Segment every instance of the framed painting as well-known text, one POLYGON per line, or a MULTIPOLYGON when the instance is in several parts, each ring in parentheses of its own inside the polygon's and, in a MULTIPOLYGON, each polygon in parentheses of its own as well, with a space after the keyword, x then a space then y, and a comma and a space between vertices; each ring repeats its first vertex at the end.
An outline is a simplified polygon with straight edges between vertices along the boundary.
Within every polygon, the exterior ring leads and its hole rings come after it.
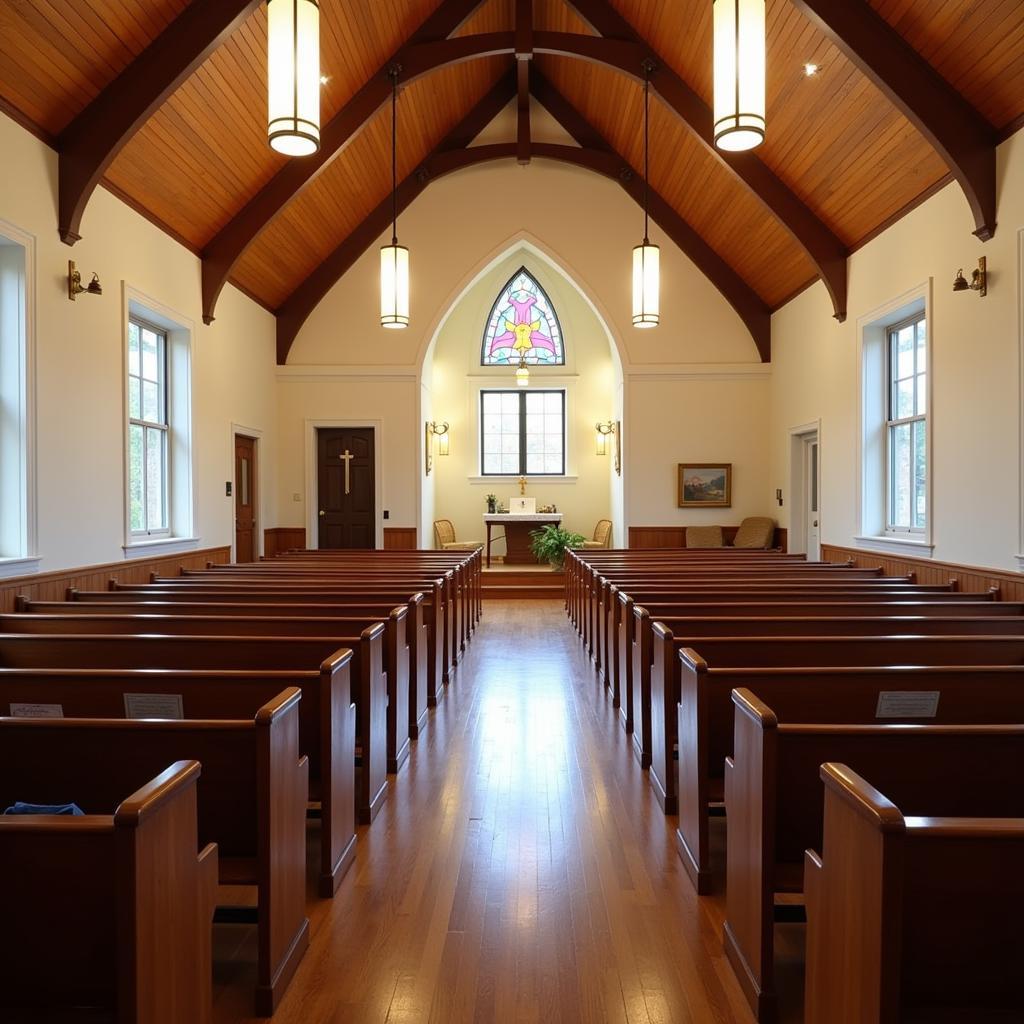
POLYGON ((678 507, 700 507, 704 508, 731 507, 731 485, 732 467, 731 463, 678 463, 678 507))

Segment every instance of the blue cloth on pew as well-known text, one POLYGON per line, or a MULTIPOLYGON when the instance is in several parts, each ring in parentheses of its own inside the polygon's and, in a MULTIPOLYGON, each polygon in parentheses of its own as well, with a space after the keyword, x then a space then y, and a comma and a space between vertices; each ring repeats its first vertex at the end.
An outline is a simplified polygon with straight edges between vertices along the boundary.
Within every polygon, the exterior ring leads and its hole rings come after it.
POLYGON ((59 805, 47 805, 27 803, 19 801, 5 809, 3 815, 42 815, 40 814, 83 816, 82 810, 74 803, 59 805))

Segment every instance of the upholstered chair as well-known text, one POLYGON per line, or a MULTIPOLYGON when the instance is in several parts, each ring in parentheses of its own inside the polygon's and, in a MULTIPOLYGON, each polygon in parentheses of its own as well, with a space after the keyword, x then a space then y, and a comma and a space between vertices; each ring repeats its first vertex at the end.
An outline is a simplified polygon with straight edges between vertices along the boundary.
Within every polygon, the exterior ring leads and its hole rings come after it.
POLYGON ((685 538, 687 548, 718 548, 724 546, 723 533, 720 525, 712 526, 687 526, 685 538))
POLYGON ((471 551, 482 547, 483 543, 479 541, 457 541, 454 526, 450 520, 442 519, 434 522, 435 539, 437 548, 444 550, 471 551))
POLYGON ((603 519, 597 522, 592 540, 586 540, 582 546, 586 549, 604 549, 610 547, 612 531, 612 521, 603 519))
POLYGON ((733 548, 761 549, 773 547, 774 533, 776 525, 775 520, 769 517, 748 517, 741 522, 733 541, 733 548))

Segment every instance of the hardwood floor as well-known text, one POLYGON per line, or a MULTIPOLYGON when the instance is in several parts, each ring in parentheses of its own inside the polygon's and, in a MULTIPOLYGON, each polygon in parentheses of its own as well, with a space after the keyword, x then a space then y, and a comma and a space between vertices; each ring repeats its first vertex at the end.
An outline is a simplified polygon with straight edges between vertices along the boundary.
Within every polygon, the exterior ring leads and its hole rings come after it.
MULTIPOLYGON (((662 815, 559 602, 487 601, 482 622, 450 688, 372 827, 360 829, 357 859, 333 901, 308 900, 312 943, 274 1020, 278 1024, 412 1024, 416 1022, 621 1022, 631 1024, 673 1024, 752 1021, 721 948, 722 895, 697 900, 678 860, 673 839, 675 821, 662 815)), ((250 1019, 254 929, 236 925, 216 926, 215 1016, 219 1024, 250 1019)))

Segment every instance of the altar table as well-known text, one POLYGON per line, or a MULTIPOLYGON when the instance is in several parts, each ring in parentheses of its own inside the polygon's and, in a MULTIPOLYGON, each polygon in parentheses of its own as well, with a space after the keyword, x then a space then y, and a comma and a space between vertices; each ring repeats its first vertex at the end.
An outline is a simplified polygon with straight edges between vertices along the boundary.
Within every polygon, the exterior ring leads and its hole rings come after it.
MULTIPOLYGON (((507 513, 485 513, 483 517, 486 527, 486 564, 489 569, 491 562, 492 529, 495 525, 504 526, 505 530, 506 549, 505 564, 538 564, 537 560, 530 548, 530 533, 546 525, 556 525, 561 523, 563 517, 562 513, 515 514, 507 513)), ((502 539, 500 535, 494 539, 502 539)))

